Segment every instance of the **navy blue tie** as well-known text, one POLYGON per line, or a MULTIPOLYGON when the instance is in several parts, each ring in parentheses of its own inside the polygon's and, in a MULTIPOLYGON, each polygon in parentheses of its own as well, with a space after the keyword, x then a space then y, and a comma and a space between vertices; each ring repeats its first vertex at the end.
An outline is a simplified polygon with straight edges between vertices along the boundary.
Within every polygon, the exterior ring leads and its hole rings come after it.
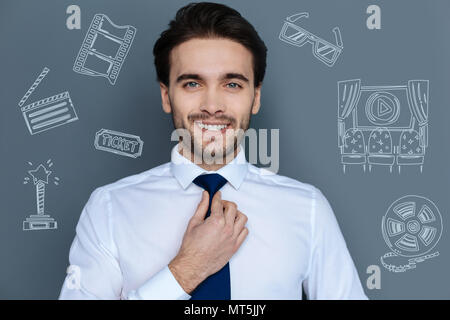
MULTIPOLYGON (((196 287, 191 294, 191 300, 230 300, 231 291, 230 286, 230 278, 229 263, 227 262, 225 266, 217 272, 211 275, 196 287)), ((227 181, 224 177, 216 173, 211 174, 203 174, 194 179, 193 182, 205 190, 209 192, 209 207, 205 219, 210 216, 212 199, 215 194, 227 181)))

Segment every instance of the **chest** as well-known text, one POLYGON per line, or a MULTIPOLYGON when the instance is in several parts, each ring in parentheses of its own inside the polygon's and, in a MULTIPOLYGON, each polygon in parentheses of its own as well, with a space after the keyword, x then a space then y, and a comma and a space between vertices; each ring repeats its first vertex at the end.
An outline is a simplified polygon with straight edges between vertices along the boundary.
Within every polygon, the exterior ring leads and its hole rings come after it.
MULTIPOLYGON (((237 203, 238 207, 248 218, 246 226, 249 230, 248 236, 230 260, 230 276, 233 299, 258 297, 262 299, 279 298, 296 299, 301 297, 301 282, 307 272, 310 256, 310 218, 308 204, 299 202, 283 203, 275 201, 266 201, 262 198, 248 197, 237 197, 231 193, 223 192, 223 199, 237 203)), ((139 286, 169 263, 178 252, 188 223, 194 212, 200 199, 196 194, 182 200, 152 199, 141 201, 124 215, 118 215, 115 229, 120 255, 120 263, 124 279, 124 285, 130 288, 139 286)))

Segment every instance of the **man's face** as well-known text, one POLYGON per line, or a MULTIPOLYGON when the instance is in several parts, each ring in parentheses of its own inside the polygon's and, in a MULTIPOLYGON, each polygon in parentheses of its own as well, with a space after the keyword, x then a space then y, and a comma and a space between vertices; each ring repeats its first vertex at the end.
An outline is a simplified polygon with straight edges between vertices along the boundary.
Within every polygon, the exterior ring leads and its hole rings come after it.
POLYGON ((224 159, 229 154, 234 152, 240 139, 236 139, 236 132, 240 129, 244 131, 248 129, 251 115, 258 112, 260 104, 260 92, 261 86, 254 88, 252 53, 242 45, 232 40, 221 38, 198 39, 194 38, 173 48, 170 58, 171 63, 169 88, 160 82, 163 107, 164 111, 172 114, 175 128, 189 130, 191 140, 182 142, 193 152, 201 152, 202 161, 209 156, 222 155, 224 159))

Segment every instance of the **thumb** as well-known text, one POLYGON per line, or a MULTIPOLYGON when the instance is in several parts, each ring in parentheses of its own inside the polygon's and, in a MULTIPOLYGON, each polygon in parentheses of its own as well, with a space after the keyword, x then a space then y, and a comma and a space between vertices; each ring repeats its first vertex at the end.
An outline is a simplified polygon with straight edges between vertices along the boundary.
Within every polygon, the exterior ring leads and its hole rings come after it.
POLYGON ((203 191, 201 200, 199 203, 195 213, 194 214, 191 219, 191 224, 195 225, 199 223, 203 222, 204 219, 208 210, 209 204, 209 195, 207 191, 203 191))

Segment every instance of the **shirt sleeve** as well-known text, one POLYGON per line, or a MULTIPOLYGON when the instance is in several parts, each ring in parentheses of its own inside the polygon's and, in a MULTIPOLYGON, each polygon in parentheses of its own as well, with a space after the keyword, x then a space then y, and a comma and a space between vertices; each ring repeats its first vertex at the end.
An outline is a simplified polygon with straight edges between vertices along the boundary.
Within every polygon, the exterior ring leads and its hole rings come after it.
POLYGON ((70 267, 74 267, 78 274, 68 273, 64 281, 60 294, 59 299, 63 300, 70 299, 82 300, 87 299, 105 299, 109 300, 120 299, 122 287, 122 275, 118 260, 117 250, 114 244, 112 236, 112 223, 110 215, 108 193, 101 188, 97 188, 91 195, 82 212, 76 228, 76 235, 70 248, 69 257, 70 267))
POLYGON ((117 249, 113 240, 111 211, 108 191, 98 187, 91 195, 82 212, 76 228, 76 235, 70 248, 69 259, 70 265, 59 296, 59 300, 95 300, 100 299, 111 300, 124 299, 133 300, 150 299, 186 300, 192 297, 184 291, 167 266, 162 269, 136 290, 131 291, 127 294, 122 293, 123 283, 122 273, 120 267, 117 249))
POLYGON ((127 297, 128 300, 189 300, 192 296, 186 293, 177 281, 171 272, 167 265, 165 267, 156 274, 139 288, 130 292, 127 297))
POLYGON ((311 252, 309 270, 303 284, 304 289, 308 299, 332 300, 342 300, 346 299, 357 300, 366 300, 368 299, 364 292, 356 269, 347 247, 332 209, 329 203, 320 190, 315 189, 315 195, 313 203, 311 222, 311 252))

